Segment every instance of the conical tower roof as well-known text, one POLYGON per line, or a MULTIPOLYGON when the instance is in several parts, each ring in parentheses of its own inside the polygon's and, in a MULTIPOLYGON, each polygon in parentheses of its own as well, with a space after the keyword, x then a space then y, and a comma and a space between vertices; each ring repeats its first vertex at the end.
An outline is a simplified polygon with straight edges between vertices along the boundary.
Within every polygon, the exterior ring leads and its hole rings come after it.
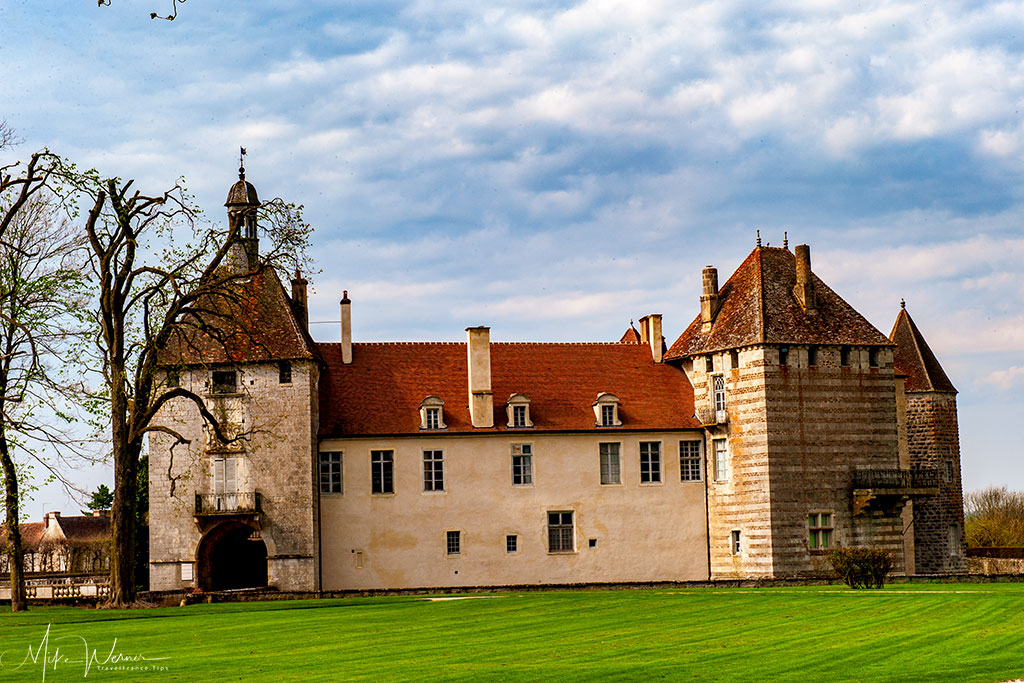
POLYGON ((906 392, 917 392, 932 391, 957 393, 955 389, 915 323, 901 301, 901 308, 889 337, 897 345, 894 354, 894 370, 906 376, 905 387, 906 392))

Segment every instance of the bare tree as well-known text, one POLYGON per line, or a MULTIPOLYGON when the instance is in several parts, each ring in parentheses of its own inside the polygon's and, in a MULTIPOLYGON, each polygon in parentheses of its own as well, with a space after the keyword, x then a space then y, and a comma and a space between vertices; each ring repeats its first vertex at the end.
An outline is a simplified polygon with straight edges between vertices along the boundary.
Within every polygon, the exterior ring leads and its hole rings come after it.
POLYGON ((1010 490, 1006 487, 990 487, 968 493, 965 497, 965 534, 969 547, 1024 547, 1024 493, 1010 490))
POLYGON ((133 183, 110 178, 93 187, 93 206, 86 219, 86 230, 91 248, 91 267, 97 299, 98 349, 102 366, 110 424, 112 458, 114 467, 113 538, 110 603, 129 606, 135 599, 136 586, 134 574, 136 506, 139 462, 147 432, 169 432, 183 444, 188 441, 165 426, 152 424, 159 410, 169 401, 181 397, 194 403, 219 440, 233 442, 240 435, 225 433, 217 417, 207 407, 202 396, 167 382, 162 374, 160 353, 170 346, 184 349, 198 340, 220 340, 236 331, 225 328, 243 284, 267 268, 304 263, 310 227, 301 220, 301 208, 276 200, 263 206, 270 248, 258 258, 240 265, 233 257, 241 241, 241 221, 232 221, 227 231, 198 227, 198 215, 180 184, 159 195, 145 195, 133 189, 133 183), (178 248, 183 232, 188 232, 192 240, 178 248), (156 249, 162 239, 167 248, 156 249))
POLYGON ((7 535, 12 611, 26 610, 23 573, 23 550, 18 523, 21 489, 16 454, 34 459, 54 474, 59 474, 57 463, 46 459, 43 452, 54 452, 62 456, 83 454, 80 441, 69 432, 75 416, 74 400, 81 392, 80 383, 66 367, 75 351, 75 341, 82 339, 88 300, 85 295, 84 244, 81 232, 71 229, 49 197, 36 195, 12 218, 0 248, 0 463, 4 474, 7 535))

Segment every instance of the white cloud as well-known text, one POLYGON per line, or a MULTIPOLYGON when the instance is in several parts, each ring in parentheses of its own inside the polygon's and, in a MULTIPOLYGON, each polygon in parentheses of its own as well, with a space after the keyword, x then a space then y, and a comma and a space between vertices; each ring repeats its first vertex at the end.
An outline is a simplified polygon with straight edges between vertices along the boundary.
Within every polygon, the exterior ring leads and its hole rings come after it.
POLYGON ((993 371, 979 381, 983 384, 993 385, 1002 390, 1008 390, 1016 384, 1024 379, 1024 367, 1020 366, 1012 366, 1005 369, 993 371))

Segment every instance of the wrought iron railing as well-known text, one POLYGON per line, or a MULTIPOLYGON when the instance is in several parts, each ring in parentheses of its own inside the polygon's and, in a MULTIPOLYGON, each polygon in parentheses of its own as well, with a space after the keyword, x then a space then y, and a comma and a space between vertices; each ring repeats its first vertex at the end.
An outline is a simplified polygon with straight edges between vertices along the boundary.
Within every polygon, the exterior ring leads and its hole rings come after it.
POLYGON ((231 493, 211 494, 195 494, 195 515, 210 515, 262 512, 262 495, 258 492, 235 492, 231 493))
POLYGON ((939 485, 940 478, 938 469, 913 468, 915 469, 883 469, 855 470, 854 475, 854 488, 889 488, 894 489, 933 488, 939 485))

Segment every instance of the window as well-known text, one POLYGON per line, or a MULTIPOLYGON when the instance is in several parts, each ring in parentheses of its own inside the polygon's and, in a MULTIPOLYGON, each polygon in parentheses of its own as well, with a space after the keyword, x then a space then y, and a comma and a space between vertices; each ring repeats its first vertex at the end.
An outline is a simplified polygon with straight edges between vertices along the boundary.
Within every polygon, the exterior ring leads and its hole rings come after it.
POLYGON ((517 535, 506 535, 506 553, 512 554, 518 552, 518 539, 517 535))
POLYGON ((710 354, 705 357, 705 372, 709 373, 714 371, 713 362, 713 358, 710 354))
POLYGON ((641 483, 660 483, 662 479, 661 474, 661 446, 660 442, 640 442, 640 479, 641 483))
POLYGON ((389 450, 371 450, 371 493, 376 494, 389 494, 394 493, 393 472, 393 451, 389 450))
POLYGON ((447 428, 443 418, 443 411, 444 401, 440 398, 436 396, 428 396, 421 402, 420 406, 421 430, 442 430, 447 428))
POLYGON ((516 405, 512 406, 513 414, 513 427, 519 428, 526 427, 526 419, 527 407, 524 405, 516 405))
POLYGON ((789 348, 786 346, 780 346, 779 349, 779 365, 782 366, 788 365, 788 360, 789 348))
POLYGON ((702 481, 701 468, 701 445, 699 441, 680 441, 679 445, 680 459, 680 475, 681 481, 702 481))
POLYGON ((733 530, 731 533, 730 546, 731 554, 736 555, 741 554, 741 534, 740 530, 733 530))
POLYGON ((229 371, 214 371, 212 374, 212 394, 230 394, 237 393, 237 374, 235 370, 229 371))
POLYGON ((444 491, 444 475, 443 450, 423 450, 423 473, 424 491, 444 491))
POLYGON ((593 405, 595 413, 596 424, 600 427, 614 427, 621 426, 621 422, 618 415, 619 400, 617 396, 606 392, 601 392, 597 397, 596 401, 593 405))
POLYGON ((715 479, 719 481, 727 480, 729 477, 729 463, 726 439, 715 439, 713 442, 715 457, 715 479))
POLYGON ((840 348, 840 365, 843 367, 850 367, 851 362, 851 350, 849 346, 844 346, 840 348))
POLYGON ((725 422, 726 406, 725 379, 723 375, 714 375, 712 381, 712 386, 713 394, 712 398, 716 416, 716 421, 720 423, 725 422))
POLYGON ((737 369, 740 367, 740 363, 739 354, 737 350, 732 350, 729 352, 730 358, 730 365, 731 369, 737 369))
POLYGON ((232 457, 214 458, 213 463, 213 470, 215 501, 215 510, 220 511, 229 511, 237 509, 237 459, 232 457))
POLYGON ((446 532, 446 549, 447 555, 458 555, 461 551, 461 532, 457 530, 450 530, 446 532))
POLYGON ((620 443, 602 443, 599 445, 600 459, 600 482, 603 485, 616 484, 621 484, 620 463, 620 443))
POLYGON ((292 369, 290 361, 279 361, 279 384, 290 384, 292 381, 292 369))
POLYGON ((528 486, 533 484, 532 471, 532 444, 511 444, 511 450, 512 472, 512 484, 516 486, 528 486))
POLYGON ((515 393, 509 397, 506 407, 508 422, 507 426, 510 428, 529 428, 534 426, 530 418, 530 399, 523 394, 515 393))
POLYGON ((818 366, 818 346, 808 346, 808 366, 818 366))
POLYGON ((951 557, 956 557, 961 554, 960 543, 960 532, 959 525, 955 524, 950 524, 948 528, 949 540, 949 549, 951 557))
POLYGON ((171 388, 175 388, 180 386, 180 381, 181 375, 180 371, 176 369, 172 369, 167 371, 167 385, 171 388))
POLYGON ((878 349, 873 347, 868 348, 869 364, 870 367, 879 367, 878 356, 878 349))
POLYGON ((824 550, 828 549, 833 545, 831 544, 833 531, 831 513, 811 513, 809 516, 808 526, 809 530, 809 550, 824 550))
POLYGON ((548 521, 549 553, 574 552, 574 539, 573 512, 548 512, 548 521))
POLYGON ((946 482, 954 482, 954 475, 953 460, 944 460, 944 478, 946 482))
POLYGON ((339 494, 343 493, 342 466, 342 452, 322 452, 319 454, 320 460, 320 492, 330 494, 334 493, 339 494))

